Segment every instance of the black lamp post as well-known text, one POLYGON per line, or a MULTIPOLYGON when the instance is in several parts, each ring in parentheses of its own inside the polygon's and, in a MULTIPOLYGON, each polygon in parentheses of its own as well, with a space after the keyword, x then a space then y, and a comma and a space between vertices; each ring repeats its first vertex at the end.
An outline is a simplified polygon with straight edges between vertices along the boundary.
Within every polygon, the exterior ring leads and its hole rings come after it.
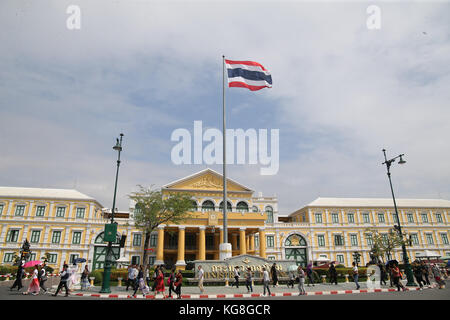
POLYGON ((360 261, 360 257, 362 255, 358 252, 354 252, 353 255, 354 261, 356 264, 357 267, 360 261))
POLYGON ((402 240, 402 247, 403 259, 405 267, 405 271, 407 278, 407 286, 416 286, 415 281, 414 283, 414 278, 409 260, 407 253, 405 244, 403 240, 403 236, 401 228, 400 218, 399 217, 397 208, 393 189, 391 179, 390 166, 394 163, 397 158, 400 158, 398 163, 401 164, 407 163, 403 159, 404 154, 401 154, 394 158, 387 160, 386 153, 386 149, 382 149, 386 161, 381 164, 385 164, 387 168, 387 173, 389 180, 392 195, 393 199, 396 219, 398 226, 396 229, 398 231, 399 235, 402 240))
POLYGON ((110 280, 111 268, 114 262, 113 257, 112 243, 116 241, 117 229, 117 223, 114 222, 114 214, 115 208, 116 196, 118 177, 120 162, 120 154, 122 150, 122 142, 123 133, 120 134, 120 142, 118 138, 116 140, 116 145, 112 148, 118 152, 117 169, 116 173, 113 203, 111 211, 111 220, 110 224, 105 225, 104 237, 104 241, 108 241, 108 243, 105 260, 103 278, 102 287, 99 293, 110 293, 110 280))

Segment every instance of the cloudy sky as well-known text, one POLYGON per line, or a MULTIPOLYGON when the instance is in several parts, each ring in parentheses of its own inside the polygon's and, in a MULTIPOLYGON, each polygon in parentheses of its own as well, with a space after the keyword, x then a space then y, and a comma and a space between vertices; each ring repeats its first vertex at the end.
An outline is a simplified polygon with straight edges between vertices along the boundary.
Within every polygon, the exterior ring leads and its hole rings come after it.
MULTIPOLYGON (((406 166, 392 166, 393 185, 398 198, 450 198, 450 5, 449 1, 423 2, 366 2, 251 1, 247 2, 195 1, 189 2, 128 0, 92 1, 0 1, 0 186, 74 188, 96 198, 106 207, 112 206, 117 153, 111 148, 120 132, 125 133, 118 189, 118 209, 128 210, 127 195, 139 184, 160 186, 203 169, 206 165, 173 165, 170 156, 175 143, 169 139, 174 129, 185 128, 192 132, 194 120, 202 120, 204 127, 221 128, 222 102, 222 53, 230 59, 258 61, 271 71, 274 88, 253 92, 239 88, 227 89, 227 124, 229 128, 280 129, 280 162, 278 174, 271 176, 260 175, 260 165, 229 165, 229 177, 267 196, 278 195, 280 214, 288 214, 318 197, 391 197, 381 149, 386 148, 390 157, 405 153, 406 166), (372 31, 367 28, 367 6, 377 4, 381 10, 381 29, 372 31), (78 5, 81 10, 81 30, 69 30, 66 25, 69 5, 78 5)), ((213 169, 221 172, 221 165, 212 165, 213 169)))

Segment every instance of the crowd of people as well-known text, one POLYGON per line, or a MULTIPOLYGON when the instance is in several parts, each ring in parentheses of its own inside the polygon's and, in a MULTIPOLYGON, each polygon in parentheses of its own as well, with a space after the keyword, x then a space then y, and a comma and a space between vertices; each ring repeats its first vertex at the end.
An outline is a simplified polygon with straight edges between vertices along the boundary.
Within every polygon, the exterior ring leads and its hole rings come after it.
MULTIPOLYGON (((60 282, 56 291, 53 295, 56 296, 63 287, 65 288, 67 297, 73 288, 73 287, 79 284, 81 278, 81 289, 86 291, 89 287, 88 277, 89 273, 88 266, 86 265, 81 275, 77 272, 78 267, 75 262, 70 269, 66 262, 64 262, 63 269, 60 273, 60 282)), ((31 280, 26 291, 22 293, 36 295, 41 294, 41 289, 43 293, 50 293, 45 284, 48 279, 49 270, 45 262, 44 263, 35 265, 31 276, 31 280)), ((23 281, 25 274, 25 261, 20 261, 18 267, 16 278, 13 284, 10 288, 11 291, 16 288, 19 292, 23 287, 23 281)))

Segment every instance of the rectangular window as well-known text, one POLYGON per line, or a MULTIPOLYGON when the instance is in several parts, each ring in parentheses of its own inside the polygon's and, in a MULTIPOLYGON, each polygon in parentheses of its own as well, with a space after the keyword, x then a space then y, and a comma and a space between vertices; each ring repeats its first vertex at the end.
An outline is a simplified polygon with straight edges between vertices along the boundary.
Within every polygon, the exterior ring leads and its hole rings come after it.
POLYGON ((61 231, 53 231, 52 236, 52 243, 55 244, 59 244, 61 239, 61 231))
POLYGON ((344 255, 340 254, 336 255, 337 260, 339 263, 340 264, 344 264, 344 255))
POLYGON ((396 222, 398 225, 399 221, 398 216, 397 214, 393 214, 393 219, 395 224, 396 222))
POLYGON ((268 256, 268 260, 275 260, 275 256, 268 256))
POLYGON ((39 243, 41 231, 39 230, 32 230, 30 241, 32 243, 39 243))
POLYGON ((63 217, 65 216, 65 212, 66 208, 64 207, 59 207, 57 208, 56 217, 63 217))
POLYGON ((442 242, 443 244, 448 245, 449 243, 448 237, 446 233, 442 233, 441 236, 442 242))
POLYGON ((322 223, 322 214, 320 213, 316 213, 315 216, 316 223, 322 223))
POLYGON ((141 246, 142 240, 142 234, 134 234, 133 237, 133 246, 141 246))
POLYGON ((149 259, 149 264, 150 266, 154 265, 155 261, 156 261, 156 257, 154 256, 150 256, 149 259))
POLYGON ((5 253, 4 256, 3 261, 4 263, 8 263, 13 262, 14 254, 15 253, 5 253))
POLYGON ((274 246, 274 236, 270 235, 266 236, 267 247, 269 248, 273 248, 274 246))
POLYGON ((423 213, 421 214, 422 220, 423 223, 428 223, 428 217, 427 213, 423 213))
POLYGON ((355 234, 351 234, 350 237, 351 242, 351 246, 358 246, 358 242, 357 235, 355 234))
POLYGON ((384 213, 378 213, 378 219, 379 223, 385 223, 385 217, 384 213))
POLYGON ((84 218, 85 214, 85 210, 87 209, 83 208, 77 208, 76 211, 76 218, 84 218))
POLYGON ((48 257, 48 262, 53 264, 57 262, 57 254, 49 254, 48 257))
POLYGON ((434 242, 432 234, 428 233, 426 235, 427 243, 430 245, 434 244, 434 242))
POLYGON ((363 213, 362 215, 363 219, 363 223, 370 223, 370 220, 369 213, 363 213))
POLYGON ((339 223, 339 217, 338 213, 332 213, 332 223, 339 223))
POLYGON ((411 239, 412 245, 419 245, 419 241, 418 236, 417 234, 411 234, 411 239))
POLYGON ((25 209, 25 205, 17 205, 15 211, 15 216, 23 216, 24 214, 25 209))
POLYGON ((8 232, 6 242, 10 242, 14 243, 18 241, 19 231, 21 230, 17 229, 10 229, 8 232))
POLYGON ((45 206, 37 206, 36 209, 36 215, 37 217, 41 217, 44 216, 45 210, 45 206))
POLYGON ((334 235, 334 240, 335 246, 343 246, 344 244, 344 239, 342 235, 334 235))
POLYGON ((70 259, 69 257, 70 264, 73 264, 75 260, 79 258, 79 254, 70 254, 70 259))
POLYGON ((373 238, 372 234, 366 234, 365 236, 367 245, 369 246, 373 245, 373 238))
POLYGON ((387 244, 388 240, 388 234, 384 233, 385 234, 381 234, 382 240, 383 243, 386 244, 387 244))
POLYGON ((348 223, 355 223, 354 218, 354 214, 352 213, 350 213, 347 215, 348 219, 348 223))
POLYGON ((439 223, 443 223, 442 215, 440 213, 436 213, 436 221, 439 223))
POLYGON ((150 237, 150 247, 156 247, 157 243, 157 236, 158 238, 157 234, 151 234, 150 237))
POLYGON ((138 265, 140 264, 140 256, 132 256, 131 264, 138 265))
POLYGON ((317 236, 318 240, 318 246, 323 247, 325 246, 325 239, 324 235, 319 235, 317 236))
POLYGON ((82 233, 81 231, 74 231, 73 234, 72 243, 75 244, 79 244, 81 243, 81 239, 82 233))
POLYGON ((412 213, 408 213, 407 215, 408 223, 414 223, 414 217, 412 213))
POLYGON ((0 216, 2 214, 4 206, 3 204, 0 204, 0 216))

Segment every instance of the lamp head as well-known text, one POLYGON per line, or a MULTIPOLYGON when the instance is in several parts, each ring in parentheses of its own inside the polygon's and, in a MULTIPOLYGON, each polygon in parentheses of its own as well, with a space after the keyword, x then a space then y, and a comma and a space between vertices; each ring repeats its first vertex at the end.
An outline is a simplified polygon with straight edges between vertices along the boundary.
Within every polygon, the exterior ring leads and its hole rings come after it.
POLYGON ((402 164, 406 163, 405 159, 404 161, 401 154, 400 156, 400 159, 398 163, 401 164, 402 164))
POLYGON ((112 148, 117 151, 121 151, 122 149, 121 145, 118 138, 116 140, 116 145, 112 148))

